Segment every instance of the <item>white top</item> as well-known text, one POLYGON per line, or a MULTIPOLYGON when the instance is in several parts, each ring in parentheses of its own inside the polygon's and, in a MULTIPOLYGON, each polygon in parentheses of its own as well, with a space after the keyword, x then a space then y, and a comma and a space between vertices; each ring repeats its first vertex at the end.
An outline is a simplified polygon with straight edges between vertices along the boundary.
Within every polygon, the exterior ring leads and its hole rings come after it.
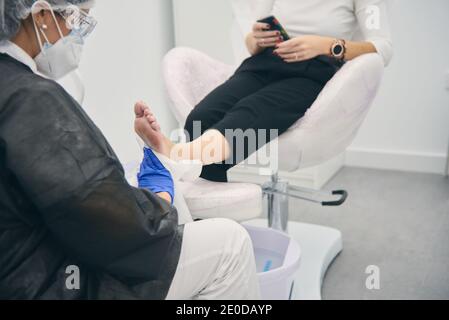
POLYGON ((37 69, 35 61, 20 47, 10 41, 6 40, 0 42, 0 53, 7 54, 13 58, 29 67, 33 72, 37 74, 37 69))
POLYGON ((393 51, 388 18, 387 6, 384 0, 250 0, 257 19, 263 18, 272 15, 276 16, 291 37, 296 37, 304 35, 317 35, 349 40, 353 40, 356 33, 360 30, 362 38, 366 41, 372 42, 383 59, 387 66, 393 55, 393 51))

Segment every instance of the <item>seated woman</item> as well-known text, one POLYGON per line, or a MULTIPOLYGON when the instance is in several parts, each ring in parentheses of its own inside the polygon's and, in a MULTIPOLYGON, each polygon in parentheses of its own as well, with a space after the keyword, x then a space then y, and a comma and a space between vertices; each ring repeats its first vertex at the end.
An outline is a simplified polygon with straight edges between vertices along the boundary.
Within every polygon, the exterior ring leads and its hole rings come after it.
MULTIPOLYGON (((383 0, 252 0, 259 5, 254 10, 259 18, 274 14, 285 28, 291 39, 285 42, 278 31, 269 30, 269 25, 256 22, 246 39, 246 44, 251 57, 246 60, 229 80, 217 88, 201 101, 188 116, 185 127, 189 139, 187 143, 173 144, 158 131, 147 127, 138 128, 138 132, 146 142, 156 150, 174 159, 192 159, 201 160, 204 165, 202 177, 209 180, 221 182, 227 182, 227 171, 273 138, 285 132, 306 113, 326 84, 346 61, 367 53, 378 53, 387 65, 392 56, 392 45, 390 39, 386 5, 383 0), (244 131, 253 130, 253 137, 265 137, 252 143, 245 138, 243 150, 236 148, 235 134, 228 134, 239 129, 244 131), (351 40, 359 28, 365 40, 360 42, 351 40), (273 129, 278 135, 267 135, 273 129)), ((149 110, 149 121, 156 120, 149 110)))
MULTIPOLYGON (((0 299, 257 299, 259 294, 253 250, 248 233, 237 223, 223 219, 215 219, 178 226, 178 210, 169 204, 173 198, 173 182, 170 176, 150 152, 146 154, 140 178, 143 189, 132 188, 125 180, 123 169, 114 152, 100 131, 73 98, 54 81, 77 68, 84 39, 95 27, 95 20, 88 14, 93 0, 0 0, 0 253, 0 299)), ((142 120, 148 123, 139 110, 136 125, 142 120)))

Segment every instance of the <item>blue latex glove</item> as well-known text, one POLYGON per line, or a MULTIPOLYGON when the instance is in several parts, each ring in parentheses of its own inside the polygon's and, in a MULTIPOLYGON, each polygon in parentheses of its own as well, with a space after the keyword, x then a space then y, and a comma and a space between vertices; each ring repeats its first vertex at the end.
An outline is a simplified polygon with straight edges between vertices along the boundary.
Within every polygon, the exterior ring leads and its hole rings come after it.
POLYGON ((150 148, 144 148, 144 158, 140 167, 140 171, 137 176, 139 185, 139 188, 144 188, 156 193, 166 192, 170 194, 172 201, 172 205, 174 198, 174 184, 173 179, 170 173, 163 165, 150 148))

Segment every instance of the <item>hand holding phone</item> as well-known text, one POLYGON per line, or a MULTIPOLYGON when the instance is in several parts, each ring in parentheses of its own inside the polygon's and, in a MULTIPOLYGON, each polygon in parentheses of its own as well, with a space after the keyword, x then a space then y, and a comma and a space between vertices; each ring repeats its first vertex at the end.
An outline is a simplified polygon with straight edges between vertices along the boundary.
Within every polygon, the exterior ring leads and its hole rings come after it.
POLYGON ((284 41, 290 40, 290 37, 279 21, 275 16, 269 16, 269 17, 259 20, 258 21, 258 22, 263 23, 270 25, 270 30, 275 31, 279 31, 284 41))
POLYGON ((257 21, 253 26, 253 30, 251 34, 247 38, 246 43, 248 50, 251 54, 251 55, 255 55, 263 51, 268 48, 273 48, 277 45, 282 42, 290 39, 290 38, 285 30, 274 16, 271 16, 264 19, 257 21))

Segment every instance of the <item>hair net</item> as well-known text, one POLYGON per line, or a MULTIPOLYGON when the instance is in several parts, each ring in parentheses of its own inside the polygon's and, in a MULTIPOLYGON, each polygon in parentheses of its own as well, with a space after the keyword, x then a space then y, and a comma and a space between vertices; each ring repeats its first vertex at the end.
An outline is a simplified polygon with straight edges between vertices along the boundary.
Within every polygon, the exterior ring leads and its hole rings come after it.
MULTIPOLYGON (((0 41, 11 39, 18 31, 20 26, 21 20, 25 19, 30 14, 32 6, 38 0, 0 0, 0 41)), ((54 10, 61 10, 70 5, 76 5, 84 9, 88 9, 92 7, 95 0, 45 0, 51 5, 54 10)))

